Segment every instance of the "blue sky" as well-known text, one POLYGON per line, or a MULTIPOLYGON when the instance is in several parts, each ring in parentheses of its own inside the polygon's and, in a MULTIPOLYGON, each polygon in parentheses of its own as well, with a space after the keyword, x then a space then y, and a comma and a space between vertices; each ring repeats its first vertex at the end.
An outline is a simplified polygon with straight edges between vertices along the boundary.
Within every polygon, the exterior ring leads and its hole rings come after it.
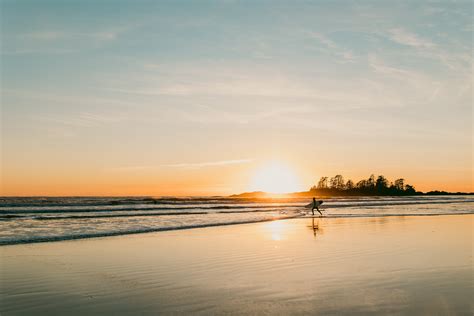
POLYGON ((20 187, 31 186, 31 192, 54 193, 57 185, 67 186, 70 192, 84 192, 87 182, 111 185, 124 179, 112 193, 143 191, 147 194, 173 193, 187 184, 191 175, 196 183, 188 187, 190 193, 226 193, 245 189, 253 168, 267 160, 278 159, 295 166, 303 186, 310 186, 318 176, 340 173, 355 178, 381 172, 390 177, 403 176, 422 189, 472 190, 472 47, 473 25, 471 1, 251 1, 3 1, 1 5, 2 168, 5 175, 3 185, 5 192, 17 192, 20 187), (180 166, 196 166, 191 173, 180 166), (226 175, 221 177, 205 177, 210 173, 226 175), (127 186, 135 182, 136 191, 127 186))

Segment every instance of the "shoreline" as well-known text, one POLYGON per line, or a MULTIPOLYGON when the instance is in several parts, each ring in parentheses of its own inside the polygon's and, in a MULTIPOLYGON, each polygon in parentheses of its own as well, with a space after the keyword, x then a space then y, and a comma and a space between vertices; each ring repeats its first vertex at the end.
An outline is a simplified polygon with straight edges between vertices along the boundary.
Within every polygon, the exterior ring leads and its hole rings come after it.
POLYGON ((256 221, 251 220, 249 221, 208 224, 179 227, 165 227, 138 230, 134 231, 120 232, 111 232, 92 234, 87 234, 76 236, 40 237, 33 239, 9 241, 0 241, 0 247, 5 247, 9 246, 35 244, 42 243, 53 243, 67 241, 72 241, 85 239, 86 240, 99 238, 116 237, 120 236, 137 235, 162 232, 188 230, 226 226, 233 226, 263 223, 268 222, 289 220, 296 219, 312 218, 319 219, 368 218, 391 217, 415 217, 438 216, 470 215, 474 214, 473 212, 459 212, 461 213, 447 214, 415 214, 411 213, 403 214, 387 214, 383 215, 355 214, 339 214, 341 215, 334 214, 327 216, 298 215, 272 219, 264 219, 256 221))

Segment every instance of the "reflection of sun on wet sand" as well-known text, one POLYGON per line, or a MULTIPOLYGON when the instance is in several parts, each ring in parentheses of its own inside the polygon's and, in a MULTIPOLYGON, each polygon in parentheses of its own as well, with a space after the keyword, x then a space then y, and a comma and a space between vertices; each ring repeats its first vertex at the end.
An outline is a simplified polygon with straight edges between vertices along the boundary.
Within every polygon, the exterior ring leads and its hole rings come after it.
POLYGON ((0 277, 3 313, 50 314, 80 314, 173 313, 186 314, 199 312, 205 314, 315 314, 469 314, 472 309, 472 215, 350 218, 303 218, 262 223, 207 228, 31 245, 17 245, 0 247, 3 273, 0 277))

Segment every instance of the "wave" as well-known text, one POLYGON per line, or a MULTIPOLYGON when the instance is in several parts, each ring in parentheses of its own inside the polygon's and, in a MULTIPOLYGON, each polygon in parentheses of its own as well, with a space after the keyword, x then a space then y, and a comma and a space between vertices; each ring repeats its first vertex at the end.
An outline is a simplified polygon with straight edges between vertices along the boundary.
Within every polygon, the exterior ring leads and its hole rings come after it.
MULTIPOLYGON (((146 198, 130 198, 126 197, 112 198, 0 198, 0 245, 100 237, 171 230, 251 223, 304 216, 310 211, 303 206, 308 205, 308 199, 262 200, 250 200, 222 198, 146 198)), ((323 209, 327 210, 324 218, 381 217, 390 216, 422 216, 468 214, 474 214, 474 199, 469 197, 440 197, 361 197, 324 199, 323 209)))
POLYGON ((186 204, 210 204, 214 203, 225 204, 250 204, 258 202, 263 203, 281 203, 292 202, 303 199, 300 198, 282 198, 277 200, 270 198, 253 198, 255 199, 245 198, 217 197, 173 197, 151 198, 105 198, 101 197, 93 198, 94 197, 86 198, 78 197, 60 198, 56 197, 44 198, 35 198, 31 197, 21 198, 0 198, 0 205, 7 207, 23 206, 24 207, 61 206, 69 207, 80 206, 112 206, 136 204, 156 204, 160 205, 165 204, 175 205, 186 204))
MULTIPOLYGON (((303 208, 307 205, 284 204, 262 205, 256 204, 251 205, 198 205, 176 206, 142 207, 122 207, 118 208, 110 207, 70 208, 27 208, 23 207, 19 208, 0 208, 0 214, 5 215, 12 214, 59 213, 98 213, 124 211, 150 211, 203 210, 212 210, 216 211, 221 210, 250 210, 246 212, 253 212, 257 209, 275 209, 279 208, 294 209, 303 208)), ((461 203, 474 203, 474 200, 433 200, 387 201, 366 202, 361 200, 357 203, 333 203, 329 202, 324 204, 324 208, 333 208, 369 207, 397 206, 404 205, 446 204, 461 203)), ((173 215, 187 214, 184 212, 183 211, 173 215)))
MULTIPOLYGON (((303 214, 296 214, 292 216, 283 216, 269 219, 268 218, 257 220, 242 220, 219 223, 211 223, 190 225, 150 228, 145 228, 117 231, 101 232, 95 233, 75 234, 55 236, 35 236, 23 238, 16 238, 0 240, 0 246, 4 246, 22 244, 49 242, 84 239, 116 236, 157 232, 168 231, 183 230, 201 228, 215 227, 266 222, 285 219, 306 218, 311 218, 311 216, 306 216, 303 214)), ((449 214, 438 214, 434 213, 428 214, 415 214, 411 213, 391 214, 387 214, 383 215, 379 214, 335 214, 323 216, 317 218, 364 218, 387 217, 400 217, 423 216, 463 215, 474 214, 468 211, 449 214)))
POLYGON ((55 236, 36 236, 24 238, 12 239, 6 239, 0 240, 0 246, 34 243, 47 242, 81 239, 116 236, 124 235, 145 233, 165 231, 180 230, 211 227, 236 225, 239 224, 246 224, 273 221, 283 219, 289 219, 303 216, 301 213, 293 216, 285 216, 268 219, 269 218, 258 220, 244 220, 220 223, 211 223, 191 225, 150 228, 133 229, 121 231, 115 231, 94 233, 78 234, 55 236))
MULTIPOLYGON (((22 216, 24 217, 39 220, 52 220, 75 219, 93 219, 108 218, 131 217, 139 217, 162 216, 171 216, 202 215, 211 214, 208 212, 168 212, 166 213, 155 213, 123 214, 97 215, 83 215, 61 216, 36 216, 32 217, 28 216, 22 216)), ((229 214, 250 213, 281 212, 284 210, 278 209, 265 209, 267 210, 257 209, 259 210, 243 211, 227 211, 213 212, 219 214, 229 214)))
MULTIPOLYGON (((106 211, 95 211, 94 213, 101 213, 96 215, 80 215, 48 216, 36 215, 39 213, 28 213, 20 215, 16 214, 12 214, 0 215, 0 220, 30 219, 37 220, 56 220, 79 219, 101 219, 114 218, 137 217, 169 216, 205 215, 210 214, 242 214, 251 213, 292 212, 296 212, 303 207, 293 208, 283 208, 260 208, 249 210, 225 210, 209 212, 204 211, 180 212, 164 212, 128 213, 122 214, 107 212, 112 214, 101 214, 106 211)), ((381 205, 376 206, 409 205, 418 205, 421 203, 399 204, 393 204, 381 205)), ((44 214, 58 214, 58 212, 41 212, 44 214)), ((337 207, 342 209, 347 208, 356 207, 357 206, 347 206, 345 207, 337 207)), ((340 214, 336 216, 349 216, 352 214, 340 214)), ((371 208, 366 205, 356 205, 359 207, 364 207, 371 208)), ((330 209, 336 207, 325 207, 325 209, 330 209)), ((67 214, 73 213, 75 212, 61 212, 67 214)), ((438 204, 436 203, 423 203, 426 204, 438 204)), ((91 213, 93 212, 83 212, 86 213, 91 213)), ((447 204, 446 202, 441 204, 447 204)), ((306 208, 305 211, 309 211, 306 208)), ((450 212, 445 214, 451 214, 450 212)))
MULTIPOLYGON (((107 198, 101 197, 66 197, 62 198, 54 197, 26 197, 22 198, 4 197, 0 197, 0 207, 79 207, 102 206, 150 205, 182 205, 193 204, 197 205, 206 204, 237 204, 274 203, 276 204, 301 202, 308 201, 308 198, 281 198, 277 199, 267 198, 252 198, 220 197, 162 197, 158 198, 150 197, 111 197, 107 198)), ((329 202, 346 202, 369 201, 390 201, 394 200, 401 201, 428 200, 456 200, 463 201, 470 198, 465 196, 409 196, 405 197, 389 196, 362 196, 360 197, 336 197, 324 198, 329 202)))
POLYGON ((216 210, 225 209, 229 210, 236 209, 244 209, 267 208, 275 208, 276 206, 282 208, 289 208, 304 207, 300 205, 258 205, 244 206, 238 205, 228 206, 224 205, 202 206, 188 205, 190 206, 152 207, 132 207, 110 208, 35 208, 29 209, 23 208, 17 209, 13 208, 7 209, 0 209, 0 214, 10 214, 33 213, 55 213, 96 212, 128 211, 150 211, 161 210, 165 211, 178 210, 216 210))

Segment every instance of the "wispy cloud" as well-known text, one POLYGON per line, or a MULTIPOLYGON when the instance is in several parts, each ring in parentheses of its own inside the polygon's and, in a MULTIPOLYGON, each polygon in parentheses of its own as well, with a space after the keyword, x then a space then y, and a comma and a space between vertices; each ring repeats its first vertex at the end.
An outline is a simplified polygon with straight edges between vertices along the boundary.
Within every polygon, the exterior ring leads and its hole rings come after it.
POLYGON ((48 54, 63 54, 78 53, 84 49, 95 48, 102 46, 107 43, 114 41, 120 38, 121 34, 131 29, 134 26, 117 26, 95 31, 81 30, 74 30, 50 29, 46 28, 22 33, 8 35, 5 39, 6 44, 2 46, 1 54, 6 55, 48 54))
POLYGON ((321 43, 327 48, 327 52, 331 53, 340 58, 344 62, 354 62, 355 57, 352 51, 345 49, 329 38, 321 33, 317 32, 309 32, 309 36, 314 39, 316 39, 321 43))
POLYGON ((269 123, 274 124, 276 120, 280 121, 286 119, 290 116, 299 115, 305 115, 314 112, 314 105, 287 106, 286 104, 277 107, 274 105, 261 104, 262 106, 258 109, 253 108, 249 109, 241 109, 237 112, 231 108, 225 108, 217 106, 197 106, 193 111, 185 110, 174 110, 175 115, 186 122, 204 124, 240 124, 245 125, 259 122, 257 123, 261 126, 269 123))
POLYGON ((427 59, 431 59, 444 65, 451 70, 460 73, 466 73, 467 68, 469 73, 470 71, 472 60, 471 52, 469 47, 464 47, 455 41, 450 39, 450 50, 437 45, 430 39, 420 37, 419 35, 405 29, 399 28, 387 30, 388 38, 397 43, 405 46, 413 48, 413 52, 403 52, 406 54, 427 59))
POLYGON ((427 39, 422 38, 415 34, 404 29, 400 28, 397 28, 389 30, 391 40, 403 45, 420 48, 430 48, 436 46, 433 42, 427 39))
POLYGON ((112 171, 129 172, 133 172, 147 170, 152 170, 162 168, 190 169, 197 169, 215 167, 219 167, 233 165, 246 164, 250 163, 254 161, 253 159, 237 159, 235 160, 226 160, 207 162, 199 162, 167 164, 155 165, 146 165, 128 166, 109 168, 106 170, 112 171))
POLYGON ((26 38, 30 40, 44 41, 63 40, 91 39, 100 40, 111 40, 116 39, 120 32, 119 30, 113 31, 86 32, 74 32, 58 31, 45 30, 41 31, 37 31, 29 33, 22 35, 26 38))
POLYGON ((125 117, 123 114, 119 113, 108 114, 106 113, 81 112, 74 115, 64 116, 42 116, 34 117, 38 120, 44 121, 50 123, 55 123, 68 126, 77 127, 91 127, 109 123, 124 121, 125 117))
MULTIPOLYGON (((272 67, 225 64, 208 63, 204 65, 163 65, 152 70, 149 64, 145 64, 149 70, 146 75, 142 72, 129 75, 124 86, 124 81, 104 80, 103 91, 118 93, 131 96, 138 95, 150 98, 165 96, 182 98, 215 97, 249 98, 253 97, 258 98, 260 102, 271 99, 274 105, 277 99, 283 102, 299 100, 299 105, 304 100, 312 99, 323 102, 345 103, 350 106, 355 103, 366 103, 366 98, 362 94, 359 87, 355 87, 354 81, 348 82, 340 80, 333 82, 317 77, 303 80, 290 71, 282 70, 276 70, 272 67)), ((225 104, 229 104, 229 99, 225 104)))
POLYGON ((29 39, 38 40, 45 40, 49 41, 52 40, 56 40, 63 37, 65 33, 64 32, 54 31, 36 31, 34 32, 25 34, 22 36, 29 39))
POLYGON ((246 71, 233 66, 228 69, 220 69, 216 68, 210 69, 201 68, 182 72, 178 71, 167 73, 165 77, 159 73, 149 78, 142 79, 138 77, 137 82, 143 81, 145 83, 139 87, 133 88, 112 87, 104 89, 107 91, 150 96, 177 96, 181 97, 190 96, 204 96, 208 95, 219 96, 243 96, 266 97, 314 97, 314 88, 304 86, 297 82, 291 80, 283 75, 274 72, 260 73, 257 71, 246 71), (235 73, 228 73, 232 68, 235 73), (199 81, 194 79, 198 77, 199 81))
POLYGON ((316 39, 320 41, 323 44, 330 48, 337 48, 338 46, 335 42, 331 40, 322 34, 317 32, 311 32, 310 35, 311 37, 316 39))
POLYGON ((10 49, 12 50, 7 49, 1 50, 1 54, 4 55, 27 55, 31 54, 48 55, 60 55, 67 54, 76 53, 80 51, 79 49, 70 49, 54 48, 48 47, 50 48, 36 48, 14 49, 10 49))
POLYGON ((374 54, 370 54, 368 58, 369 66, 377 73, 388 75, 392 76, 402 80, 411 79, 416 75, 413 72, 402 68, 389 65, 384 62, 374 54))
POLYGON ((368 59, 368 63, 373 72, 379 76, 381 80, 377 82, 378 88, 385 98, 405 106, 415 104, 418 106, 423 105, 446 104, 446 102, 456 102, 467 92, 462 90, 461 82, 467 81, 472 82, 468 79, 463 78, 458 81, 447 80, 440 78, 435 78, 418 70, 388 63, 375 54, 371 54, 368 59))
POLYGON ((163 167, 177 168, 190 169, 197 169, 207 167, 215 167, 231 165, 252 163, 253 159, 240 159, 236 160, 226 160, 209 162, 191 163, 184 163, 170 164, 160 165, 163 167))

